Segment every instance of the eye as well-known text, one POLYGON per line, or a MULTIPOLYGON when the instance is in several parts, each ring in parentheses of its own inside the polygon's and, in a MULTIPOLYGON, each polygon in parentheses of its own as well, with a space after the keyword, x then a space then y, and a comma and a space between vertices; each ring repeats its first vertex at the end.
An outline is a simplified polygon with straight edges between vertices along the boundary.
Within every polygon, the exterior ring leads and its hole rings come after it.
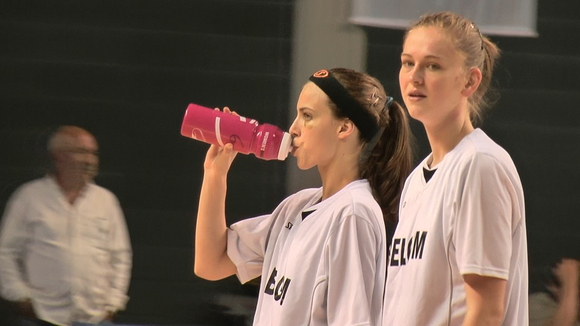
POLYGON ((414 65, 414 63, 412 61, 408 60, 402 60, 401 65, 403 67, 413 67, 414 65))
POLYGON ((426 67, 431 70, 439 70, 440 68, 440 66, 439 65, 434 63, 429 63, 431 64, 427 64, 426 67))
POLYGON ((312 118, 312 117, 309 113, 303 112, 302 116, 304 120, 311 120, 312 118))
POLYGON ((87 154, 95 156, 99 156, 99 152, 98 150, 82 149, 77 149, 72 152, 75 154, 80 154, 85 155, 87 154))

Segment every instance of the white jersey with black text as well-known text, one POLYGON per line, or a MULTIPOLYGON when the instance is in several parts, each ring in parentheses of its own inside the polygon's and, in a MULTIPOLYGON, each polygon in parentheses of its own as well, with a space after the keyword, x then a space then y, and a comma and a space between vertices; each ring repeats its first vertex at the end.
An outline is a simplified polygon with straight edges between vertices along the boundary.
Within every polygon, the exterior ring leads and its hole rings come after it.
POLYGON ((426 182, 423 171, 431 156, 427 157, 411 174, 406 181, 401 198, 399 222, 391 245, 385 299, 383 326, 462 325, 466 310, 466 296, 462 274, 472 274, 494 277, 507 280, 504 325, 528 326, 528 271, 524 195, 517 171, 508 153, 494 142, 481 129, 476 129, 443 158, 430 180, 426 182))
POLYGON ((329 198, 321 202, 322 189, 305 189, 287 198, 270 214, 241 221, 232 225, 228 233, 228 254, 237 267, 238 278, 243 283, 262 275, 258 304, 253 325, 286 325, 290 326, 305 325, 379 325, 382 317, 382 305, 386 268, 386 232, 380 207, 373 197, 367 180, 359 180, 351 183, 329 198))

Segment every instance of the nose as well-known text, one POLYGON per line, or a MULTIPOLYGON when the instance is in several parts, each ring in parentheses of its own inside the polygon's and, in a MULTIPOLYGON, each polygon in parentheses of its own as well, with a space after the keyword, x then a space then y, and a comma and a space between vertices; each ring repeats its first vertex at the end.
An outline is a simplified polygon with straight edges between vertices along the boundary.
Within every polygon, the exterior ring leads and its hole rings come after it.
POLYGON ((98 159, 99 160, 97 155, 92 153, 87 155, 88 157, 88 162, 92 163, 90 164, 94 164, 98 163, 98 159))
POLYGON ((293 139, 299 136, 299 130, 297 122, 298 118, 296 118, 293 122, 289 129, 289 132, 293 139))
POLYGON ((423 71, 416 66, 410 71, 409 76, 409 77, 411 81, 414 85, 418 85, 422 84, 424 80, 423 77, 423 71))
POLYGON ((95 149, 95 151, 91 150, 87 150, 80 155, 80 159, 83 163, 88 164, 97 164, 99 159, 98 157, 98 153, 95 149))

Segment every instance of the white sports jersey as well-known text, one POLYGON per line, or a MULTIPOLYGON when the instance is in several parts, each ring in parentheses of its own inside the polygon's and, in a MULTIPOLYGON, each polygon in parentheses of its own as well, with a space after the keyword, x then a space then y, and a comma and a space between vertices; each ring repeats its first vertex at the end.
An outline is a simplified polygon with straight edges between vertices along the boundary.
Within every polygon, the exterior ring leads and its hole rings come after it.
POLYGON ((379 325, 381 320, 387 257, 385 228, 380 207, 371 194, 371 188, 366 180, 359 180, 351 183, 329 198, 321 202, 322 189, 305 189, 287 198, 271 214, 241 221, 232 225, 228 235, 228 254, 237 267, 237 275, 242 283, 262 275, 259 298, 253 325, 342 325, 379 325))
POLYGON ((401 198, 399 223, 392 242, 387 279, 383 325, 390 326, 461 325, 466 313, 465 291, 462 274, 475 274, 506 279, 505 315, 503 325, 528 326, 528 276, 527 247, 523 190, 515 167, 508 153, 495 143, 481 129, 476 129, 443 158, 429 182, 425 181, 422 171, 430 157, 426 158, 412 173, 406 181, 401 198))

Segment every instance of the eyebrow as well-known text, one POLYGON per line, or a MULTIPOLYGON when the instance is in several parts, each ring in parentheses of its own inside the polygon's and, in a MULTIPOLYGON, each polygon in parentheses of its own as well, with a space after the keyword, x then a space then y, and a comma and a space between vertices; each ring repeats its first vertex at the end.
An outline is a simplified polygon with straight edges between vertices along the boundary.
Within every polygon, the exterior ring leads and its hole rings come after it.
MULTIPOLYGON (((423 58, 432 59, 441 59, 441 57, 436 55, 428 55, 423 58)), ((405 53, 401 53, 401 56, 405 56, 412 57, 412 55, 405 53)))

